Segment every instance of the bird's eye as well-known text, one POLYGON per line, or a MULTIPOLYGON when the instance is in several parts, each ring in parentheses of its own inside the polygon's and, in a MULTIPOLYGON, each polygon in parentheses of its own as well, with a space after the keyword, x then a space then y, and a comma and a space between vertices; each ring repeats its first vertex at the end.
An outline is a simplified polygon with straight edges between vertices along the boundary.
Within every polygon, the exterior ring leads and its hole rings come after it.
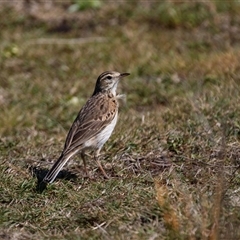
POLYGON ((107 79, 110 79, 108 80, 112 79, 112 76, 107 76, 107 79))

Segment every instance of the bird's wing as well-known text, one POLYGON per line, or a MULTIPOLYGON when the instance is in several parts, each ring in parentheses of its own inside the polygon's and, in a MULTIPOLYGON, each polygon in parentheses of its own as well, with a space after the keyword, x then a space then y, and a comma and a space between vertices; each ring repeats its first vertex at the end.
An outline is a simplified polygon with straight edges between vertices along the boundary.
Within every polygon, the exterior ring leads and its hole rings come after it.
POLYGON ((99 94, 91 97, 86 103, 79 113, 68 133, 64 147, 63 154, 66 154, 80 147, 83 143, 87 141, 93 137, 105 128, 114 118, 118 111, 117 102, 115 98, 107 99, 105 95, 99 94))

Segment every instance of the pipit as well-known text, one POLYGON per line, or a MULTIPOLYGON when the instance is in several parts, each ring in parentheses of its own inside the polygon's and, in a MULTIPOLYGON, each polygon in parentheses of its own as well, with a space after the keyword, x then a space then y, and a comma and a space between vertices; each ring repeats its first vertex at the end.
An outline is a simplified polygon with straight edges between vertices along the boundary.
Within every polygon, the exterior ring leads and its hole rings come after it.
POLYGON ((94 158, 97 163, 99 168, 105 177, 108 178, 108 177, 99 160, 99 154, 101 149, 112 133, 116 124, 118 116, 118 96, 116 93, 117 86, 120 79, 130 74, 128 73, 120 73, 112 71, 105 71, 97 79, 94 92, 90 98, 82 108, 78 114, 69 131, 65 143, 64 148, 60 156, 46 175, 42 181, 46 183, 52 183, 55 179, 63 167, 72 156, 80 152, 82 157, 85 169, 86 170, 85 156, 84 151, 90 148, 94 150, 94 158))

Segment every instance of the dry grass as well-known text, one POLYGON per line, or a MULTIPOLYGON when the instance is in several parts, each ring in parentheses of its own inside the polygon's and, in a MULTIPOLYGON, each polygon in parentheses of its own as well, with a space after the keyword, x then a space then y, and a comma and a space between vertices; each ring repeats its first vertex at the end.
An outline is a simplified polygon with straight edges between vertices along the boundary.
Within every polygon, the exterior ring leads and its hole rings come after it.
POLYGON ((0 177, 0 239, 191 239, 238 239, 240 219, 239 176, 240 103, 239 32, 239 3, 232 1, 207 4, 198 1, 178 3, 167 1, 161 3, 141 1, 137 8, 130 2, 103 4, 98 11, 89 10, 71 14, 65 10, 71 5, 71 1, 49 6, 35 5, 39 8, 21 10, 20 4, 17 10, 0 5, 1 30, 0 35, 1 62, 0 95, 1 116, 0 121, 0 177), (89 156, 88 167, 93 179, 86 178, 81 160, 76 157, 64 170, 57 181, 41 194, 36 192, 36 174, 44 174, 61 152, 67 131, 80 108, 91 94, 98 75, 106 69, 131 72, 129 79, 122 82, 119 91, 127 95, 126 101, 121 102, 121 110, 118 123, 113 135, 103 149, 102 162, 111 178, 105 181, 89 156), (61 18, 57 18, 59 11, 64 12, 61 18), (40 15, 41 11, 45 11, 47 15, 40 15))

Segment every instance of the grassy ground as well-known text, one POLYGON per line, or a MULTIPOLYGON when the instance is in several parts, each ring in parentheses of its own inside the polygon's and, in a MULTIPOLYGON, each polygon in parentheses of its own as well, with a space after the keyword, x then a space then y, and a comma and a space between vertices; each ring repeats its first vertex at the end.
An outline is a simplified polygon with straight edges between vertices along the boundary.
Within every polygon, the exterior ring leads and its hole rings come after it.
POLYGON ((240 136, 240 73, 239 22, 240 5, 237 1, 203 3, 195 2, 175 3, 171 1, 153 2, 140 1, 137 5, 133 2, 107 3, 103 1, 99 9, 86 9, 80 12, 68 12, 71 1, 46 6, 39 3, 26 6, 22 10, 20 4, 14 8, 1 4, 0 11, 0 106, 1 110, 0 125, 0 239, 212 239, 240 239, 240 180, 239 176, 240 136), (115 70, 132 74, 121 83, 119 92, 127 94, 127 100, 122 102, 118 124, 112 136, 102 151, 102 163, 111 178, 106 181, 89 156, 88 167, 93 179, 85 177, 81 160, 76 156, 64 170, 61 176, 69 176, 65 179, 59 179, 41 194, 36 191, 36 174, 44 174, 61 152, 67 132, 78 111, 92 93, 96 79, 104 70, 115 70))

